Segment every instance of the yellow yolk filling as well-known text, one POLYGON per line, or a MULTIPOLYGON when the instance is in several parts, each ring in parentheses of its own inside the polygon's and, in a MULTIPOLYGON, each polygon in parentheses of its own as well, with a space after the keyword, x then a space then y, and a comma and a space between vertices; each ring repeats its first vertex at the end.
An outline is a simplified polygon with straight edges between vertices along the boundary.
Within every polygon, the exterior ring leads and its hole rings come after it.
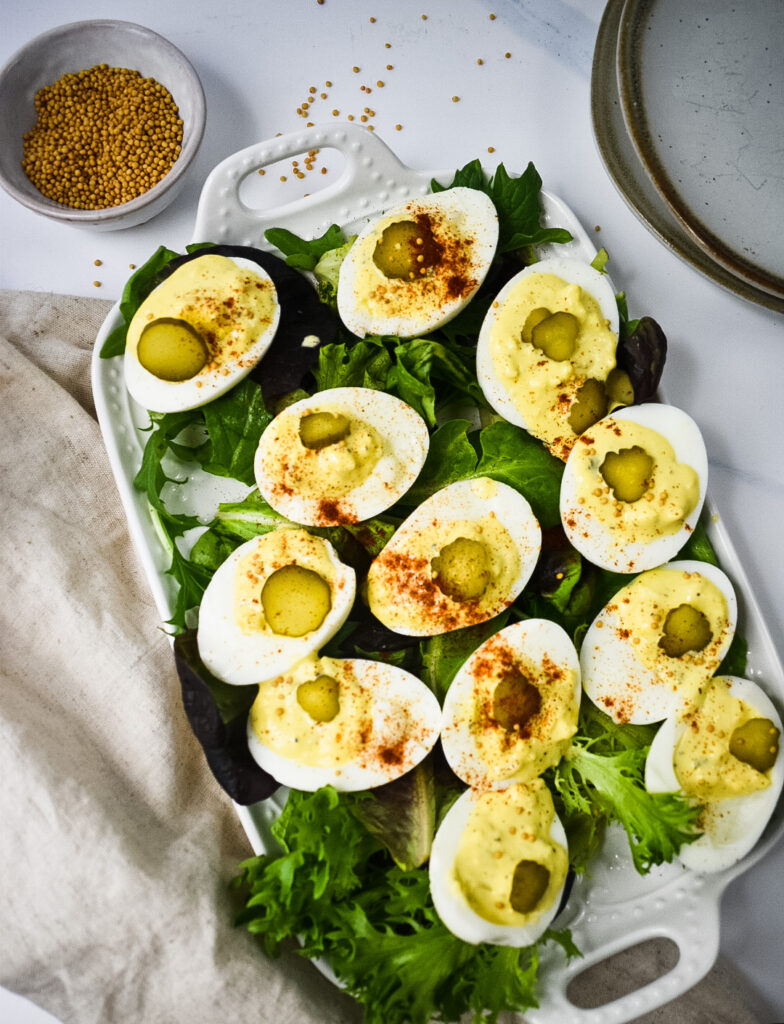
POLYGON ((568 868, 568 853, 562 846, 549 837, 555 814, 551 794, 541 779, 528 784, 511 786, 504 790, 483 792, 472 810, 460 840, 452 871, 452 881, 473 911, 487 921, 504 926, 521 926, 534 922, 553 904, 564 883, 568 868), (518 913, 510 902, 516 867, 522 861, 533 861, 543 866, 549 874, 546 890, 529 913, 518 913))

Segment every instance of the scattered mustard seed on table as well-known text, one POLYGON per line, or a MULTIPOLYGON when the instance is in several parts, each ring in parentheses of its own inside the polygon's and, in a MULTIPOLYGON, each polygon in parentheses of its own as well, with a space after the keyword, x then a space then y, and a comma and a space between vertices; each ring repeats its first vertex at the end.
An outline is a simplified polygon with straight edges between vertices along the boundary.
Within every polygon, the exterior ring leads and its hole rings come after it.
POLYGON ((145 193, 162 179, 171 169, 181 150, 182 124, 176 105, 169 92, 154 79, 143 77, 138 71, 101 64, 79 72, 66 74, 54 83, 38 91, 35 100, 37 123, 24 137, 23 171, 44 196, 64 205, 77 209, 102 209, 125 203, 145 193))

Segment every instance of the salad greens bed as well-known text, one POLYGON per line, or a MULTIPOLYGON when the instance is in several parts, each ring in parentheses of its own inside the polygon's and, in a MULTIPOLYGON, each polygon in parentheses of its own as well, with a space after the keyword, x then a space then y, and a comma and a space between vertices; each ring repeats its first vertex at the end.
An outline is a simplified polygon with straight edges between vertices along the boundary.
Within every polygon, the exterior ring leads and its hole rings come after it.
MULTIPOLYGON (((256 687, 229 686, 211 676, 200 661, 192 625, 203 591, 215 570, 239 543, 287 524, 254 488, 253 459, 260 436, 275 414, 294 400, 330 387, 357 386, 384 390, 411 404, 432 428, 429 455, 418 480, 394 508, 373 520, 353 526, 311 529, 329 540, 361 577, 411 509, 450 482, 486 475, 513 486, 528 499, 543 528, 543 550, 531 582, 511 607, 488 623, 421 640, 392 633, 371 616, 359 598, 345 626, 322 653, 340 657, 371 657, 404 667, 419 676, 442 701, 458 669, 477 646, 509 622, 531 617, 551 618, 571 634, 577 647, 594 616, 629 578, 595 568, 570 547, 560 527, 559 494, 563 465, 525 431, 492 414, 475 376, 475 339, 486 310, 505 280, 536 258, 536 246, 570 241, 567 230, 541 226, 540 177, 531 163, 520 177, 511 177, 501 165, 491 177, 473 160, 449 184, 485 190, 495 202, 501 228, 497 255, 482 290, 453 321, 423 338, 353 337, 342 326, 335 312, 337 275, 351 242, 336 224, 314 241, 277 228, 265 235, 286 260, 244 247, 193 245, 184 256, 162 247, 130 278, 119 307, 123 322, 107 339, 101 354, 107 358, 123 353, 127 326, 142 300, 176 265, 207 250, 249 255, 264 265, 279 290, 296 297, 297 315, 285 317, 261 368, 224 396, 201 408, 182 413, 150 414, 151 425, 135 486, 145 493, 159 534, 170 554, 177 595, 171 623, 185 709, 216 778, 235 801, 248 804, 270 795, 278 785, 251 760, 245 740, 245 721, 256 687), (169 459, 249 486, 245 500, 220 504, 207 528, 194 516, 172 512, 163 499, 169 459), (317 334, 320 346, 302 348, 304 334, 317 334), (315 275, 317 291, 302 272, 315 275)), ((471 1010, 476 1021, 495 1022, 500 1012, 537 1006, 538 944, 523 949, 465 943, 451 935, 437 917, 429 895, 427 860, 434 830, 464 786, 453 776, 437 747, 420 767, 385 787, 361 794, 291 792, 272 830, 280 849, 243 862, 234 884, 246 904, 236 920, 258 936, 267 954, 278 955, 296 935, 302 956, 324 958, 346 990, 364 1005, 367 1024, 427 1024, 429 1020, 452 1021, 471 1010)), ((568 835, 571 871, 588 871, 608 822, 619 822, 627 834, 634 867, 641 873, 672 859, 681 845, 694 839, 698 811, 677 795, 647 793, 643 783, 644 763, 656 726, 618 726, 585 699, 571 750, 545 777, 568 835)), ((631 377, 637 403, 655 395, 667 343, 657 323, 648 317, 630 321, 622 293, 618 298, 621 326, 618 361, 631 377)), ((687 542, 681 556, 717 563, 701 525, 687 542)), ((745 642, 737 635, 720 671, 743 676, 745 642)), ((539 942, 557 944, 568 958, 580 955, 567 931, 550 928, 539 942)), ((603 271, 608 255, 602 250, 593 265, 603 271)))

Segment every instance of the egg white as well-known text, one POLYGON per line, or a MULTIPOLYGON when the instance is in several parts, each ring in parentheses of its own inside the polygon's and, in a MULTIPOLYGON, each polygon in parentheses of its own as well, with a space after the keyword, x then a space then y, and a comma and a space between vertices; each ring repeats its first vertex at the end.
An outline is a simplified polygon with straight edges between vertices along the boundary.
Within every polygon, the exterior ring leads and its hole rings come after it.
MULTIPOLYGON (((618 632, 619 618, 611 607, 624 599, 629 584, 618 592, 596 617, 588 628, 580 650, 583 691, 598 707, 616 721, 626 721, 636 724, 659 722, 677 711, 683 705, 684 695, 667 678, 659 675, 636 656, 635 637, 623 638, 618 632)), ((692 560, 679 560, 664 564, 661 568, 700 574, 716 586, 723 594, 727 603, 727 629, 703 666, 704 680, 710 678, 718 668, 729 648, 737 626, 737 601, 731 581, 722 570, 709 563, 692 560)), ((662 655, 664 667, 669 661, 678 662, 662 655)))
MULTIPOLYGON (((551 905, 535 920, 523 926, 507 926, 487 920, 476 913, 466 900, 453 878, 453 864, 460 840, 467 825, 471 812, 482 794, 482 790, 468 789, 455 802, 444 817, 435 835, 431 851, 429 865, 430 892, 438 916, 451 933, 465 942, 473 944, 485 943, 514 947, 526 946, 535 942, 548 927, 559 911, 563 890, 562 886, 551 905)), ((556 814, 549 833, 551 840, 568 849, 567 838, 561 821, 556 814)))
POLYGON ((589 264, 577 259, 562 257, 550 257, 539 261, 525 268, 509 280, 495 298, 483 322, 478 339, 476 371, 478 380, 483 393, 494 410, 510 422, 530 431, 530 424, 500 379, 494 365, 491 342, 494 327, 498 318, 509 298, 523 279, 534 274, 549 274, 580 287, 596 301, 611 331, 617 335, 619 330, 619 312, 612 285, 606 274, 602 274, 589 264))
POLYGON ((272 421, 261 436, 254 463, 256 481, 261 493, 272 507, 292 521, 306 525, 325 526, 340 523, 356 523, 378 515, 393 505, 413 484, 423 466, 429 447, 429 431, 422 417, 406 403, 393 395, 367 388, 345 387, 321 391, 286 408, 272 421), (298 439, 298 421, 304 414, 319 411, 343 413, 350 419, 368 424, 383 440, 383 452, 368 478, 333 501, 325 504, 323 497, 304 494, 297 489, 296 474, 298 465, 307 461, 324 467, 321 471, 328 479, 334 450, 339 448, 339 444, 317 451, 309 451, 298 439), (282 438, 293 435, 293 443, 283 443, 282 438))
POLYGON ((569 737, 575 733, 581 693, 580 668, 576 649, 566 632, 556 623, 543 619, 527 619, 506 627, 482 644, 461 667, 452 682, 444 702, 441 740, 444 753, 451 768, 460 779, 472 787, 500 789, 520 781, 527 781, 561 758, 554 741, 544 763, 538 758, 527 764, 525 740, 521 740, 521 761, 511 776, 497 777, 497 769, 485 761, 474 730, 470 725, 471 716, 482 708, 486 699, 482 697, 484 690, 480 667, 500 641, 518 655, 524 674, 534 686, 540 680, 542 723, 548 722, 556 706, 548 699, 547 682, 553 667, 575 677, 570 696, 574 713, 563 727, 569 737))
MULTIPOLYGON (((331 667, 340 683, 340 665, 346 666, 371 697, 372 732, 366 744, 347 761, 338 748, 334 757, 325 756, 314 764, 284 756, 263 742, 254 729, 249 715, 247 730, 248 747, 255 761, 281 784, 303 791, 313 791, 329 784, 339 791, 350 792, 381 786, 405 774, 422 761, 436 743, 440 727, 440 706, 434 694, 419 679, 403 669, 381 662, 359 659, 346 659, 341 662, 333 661, 331 667), (393 749, 394 757, 385 756, 385 752, 393 749)), ((336 728, 350 734, 350 721, 342 719, 340 711, 333 722, 336 728)), ((309 720, 308 730, 314 732, 333 723, 320 723, 309 720)), ((261 686, 287 685, 288 680, 270 680, 261 686)), ((282 732, 287 729, 286 715, 282 715, 278 727, 282 732)))
MULTIPOLYGON (((200 657, 210 672, 225 682, 236 685, 259 683, 282 674, 298 661, 313 652, 318 650, 334 636, 347 619, 354 601, 356 583, 354 570, 341 562, 331 544, 323 538, 312 538, 323 548, 331 567, 331 608, 318 628, 299 637, 291 637, 260 630, 246 634, 237 623, 234 613, 236 571, 239 563, 245 556, 257 550, 264 551, 275 531, 244 542, 219 566, 206 588, 200 605, 197 640, 200 657)), ((305 561, 298 561, 305 568, 310 568, 305 561)), ((269 575, 276 568, 271 561, 269 575)))
POLYGON ((578 502, 578 481, 575 469, 578 446, 573 449, 565 464, 560 493, 560 514, 565 533, 573 547, 589 561, 598 566, 619 573, 637 573, 657 566, 672 559, 683 546, 695 528, 703 507, 707 488, 708 470, 707 452, 699 427, 687 413, 673 406, 657 403, 647 403, 617 410, 600 422, 605 423, 612 420, 629 420, 655 431, 670 442, 677 462, 691 466, 698 476, 699 494, 696 506, 684 520, 678 532, 661 535, 649 541, 641 541, 630 534, 617 536, 592 515, 589 509, 578 502))
MULTIPOLYGON (((391 335, 408 338, 429 332, 448 322, 469 302, 483 282, 494 256, 498 238, 498 217, 493 203, 484 192, 472 188, 456 187, 402 203, 371 222, 360 232, 341 265, 337 293, 338 312, 346 327, 356 335, 391 335), (373 263, 374 248, 385 227, 398 221, 409 220, 418 215, 431 216, 436 224, 445 220, 445 230, 437 227, 433 235, 456 235, 468 260, 465 276, 471 279, 471 287, 455 297, 444 294, 427 297, 418 282, 391 281, 373 263), (380 287, 392 295, 385 308, 367 309, 368 292, 380 287), (360 280, 369 272, 370 288, 360 280)), ((445 281, 446 269, 436 266, 432 280, 445 281)))
MULTIPOLYGON (((770 787, 750 794, 704 804, 707 810, 701 825, 705 830, 698 839, 681 847, 678 857, 687 868, 704 873, 721 871, 735 864, 753 848, 762 834, 775 808, 784 785, 784 747, 780 747, 776 761, 770 771, 770 787)), ((671 715, 662 723, 651 745, 645 768, 645 785, 650 793, 669 793, 682 791, 673 767, 675 748, 687 725, 678 715, 671 715)), ((784 732, 778 710, 764 691, 753 681, 737 677, 724 677, 731 681, 729 694, 750 706, 762 717, 770 719, 780 732, 784 732)))
MULTIPOLYGON (((193 377, 182 381, 166 381, 151 373, 141 365, 135 353, 127 346, 124 358, 123 367, 126 386, 133 399, 145 409, 163 413, 184 411, 202 406, 224 394, 246 377, 262 358, 272 343, 280 320, 280 306, 275 288, 269 275, 261 266, 250 260, 238 257, 227 257, 239 268, 253 273, 270 286, 275 301, 272 322, 260 326, 256 338, 242 355, 228 360, 218 368, 210 370, 209 364, 193 377)), ((152 298, 161 287, 160 284, 147 298, 152 298)))
MULTIPOLYGON (((520 594, 531 576, 541 549, 541 528, 526 499, 511 486, 487 478, 477 478, 448 485, 427 498, 401 525, 370 568, 368 596, 371 611, 387 627, 408 636, 430 636, 489 619, 503 610, 520 594), (518 554, 519 569, 506 594, 499 594, 494 602, 483 602, 480 611, 443 595, 434 595, 426 589, 421 596, 417 593, 419 578, 411 571, 405 573, 405 580, 395 565, 396 557, 405 555, 410 545, 415 544, 422 531, 435 523, 446 526, 455 521, 477 521, 492 515, 506 529, 518 554), (374 599, 374 589, 377 584, 395 598, 383 602, 374 599)), ((421 581, 429 584, 432 579, 428 562, 421 581)), ((436 547, 429 557, 439 554, 436 547)))

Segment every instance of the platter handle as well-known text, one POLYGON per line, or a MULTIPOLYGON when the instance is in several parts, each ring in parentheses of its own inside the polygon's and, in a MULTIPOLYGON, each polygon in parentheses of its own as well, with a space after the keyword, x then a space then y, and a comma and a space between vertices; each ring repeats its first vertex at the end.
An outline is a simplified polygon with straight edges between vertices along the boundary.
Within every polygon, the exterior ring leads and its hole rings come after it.
POLYGON ((624 1024, 673 1000, 701 980, 712 967, 718 954, 720 897, 729 879, 728 874, 700 875, 689 872, 667 897, 651 893, 635 900, 584 908, 581 919, 571 924, 572 936, 584 955, 573 960, 561 970, 549 972, 546 1004, 525 1014, 526 1024, 624 1024), (568 996, 570 985, 578 976, 624 952, 653 939, 668 939, 677 946, 678 958, 674 966, 648 983, 599 1006, 579 1007, 568 996))
POLYGON ((199 201, 193 241, 252 245, 269 248, 263 233, 269 228, 279 226, 284 215, 286 228, 307 238, 316 237, 335 221, 345 224, 427 192, 432 175, 406 167, 376 134, 363 127, 348 123, 338 123, 331 126, 316 126, 258 143, 231 155, 214 168, 206 180, 199 201), (267 210, 252 208, 242 200, 241 187, 247 177, 272 164, 323 149, 337 149, 345 159, 342 171, 336 182, 282 206, 278 197, 267 210))

